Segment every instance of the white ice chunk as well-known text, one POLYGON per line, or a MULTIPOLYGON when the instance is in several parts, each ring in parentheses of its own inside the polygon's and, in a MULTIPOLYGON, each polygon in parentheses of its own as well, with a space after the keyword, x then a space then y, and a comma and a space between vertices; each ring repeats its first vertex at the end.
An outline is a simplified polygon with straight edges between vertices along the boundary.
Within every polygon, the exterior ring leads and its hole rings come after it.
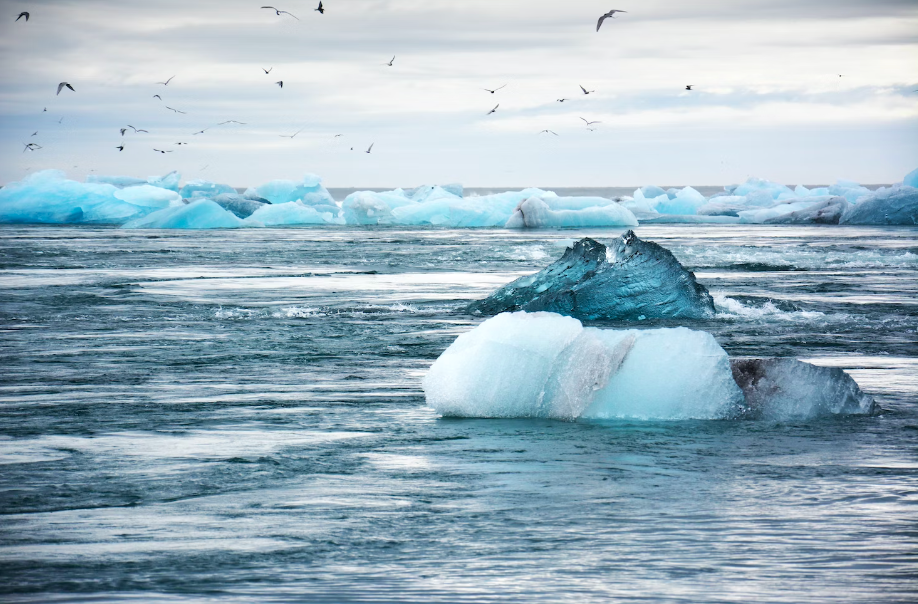
POLYGON ((682 328, 644 331, 619 331, 584 328, 578 320, 551 313, 516 312, 500 314, 459 337, 434 363, 423 382, 428 404, 444 416, 471 417, 536 417, 561 419, 626 417, 648 419, 719 418, 733 415, 744 400, 733 379, 728 357, 711 335, 682 328))
MULTIPOLYGON (((601 206, 596 205, 584 207, 583 209, 563 209, 553 210, 549 204, 558 203, 561 198, 547 201, 537 197, 533 197, 520 203, 505 225, 506 228, 560 228, 583 227, 637 226, 638 222, 634 215, 629 210, 608 200, 597 200, 609 204, 601 206)), ((557 204, 563 206, 570 201, 557 204)))
POLYGON ((319 212, 315 208, 305 206, 297 202, 288 202, 288 203, 265 205, 254 212, 245 221, 246 226, 276 226, 309 225, 344 224, 343 219, 338 219, 336 215, 329 212, 319 212))

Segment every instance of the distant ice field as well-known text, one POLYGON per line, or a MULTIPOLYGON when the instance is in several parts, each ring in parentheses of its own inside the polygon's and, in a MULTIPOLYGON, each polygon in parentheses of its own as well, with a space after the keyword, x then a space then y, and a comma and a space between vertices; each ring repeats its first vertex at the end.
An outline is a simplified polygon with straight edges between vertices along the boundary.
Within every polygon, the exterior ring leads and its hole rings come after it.
POLYGON ((466 304, 523 275, 543 269, 584 235, 607 243, 623 229, 513 230, 334 226, 224 230, 128 230, 111 226, 0 226, 0 601, 289 602, 911 602, 914 596, 918 475, 918 232, 913 226, 640 225, 635 234, 665 247, 710 290, 718 313, 705 321, 588 322, 605 330, 686 326, 710 333, 731 357, 791 357, 846 370, 884 411, 881 415, 790 421, 441 419, 425 402, 421 379, 449 344, 484 320, 462 312, 466 304))

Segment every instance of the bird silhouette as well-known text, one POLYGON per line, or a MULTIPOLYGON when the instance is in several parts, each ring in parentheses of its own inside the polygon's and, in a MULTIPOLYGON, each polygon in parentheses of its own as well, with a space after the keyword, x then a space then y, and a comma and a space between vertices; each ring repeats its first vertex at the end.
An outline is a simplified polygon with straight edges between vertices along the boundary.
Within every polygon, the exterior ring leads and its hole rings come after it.
POLYGON ((168 86, 168 84, 177 76, 173 76, 163 82, 157 82, 157 84, 162 84, 160 85, 168 86))
POLYGON ((148 131, 143 129, 138 129, 132 126, 133 125, 128 125, 128 127, 132 129, 135 133, 139 133, 143 132, 144 133, 148 133, 148 131))
POLYGON ((496 112, 499 106, 499 104, 497 104, 492 110, 487 113, 487 115, 490 115, 496 112))
POLYGON ((685 88, 686 91, 692 91, 694 85, 687 85, 685 88))
POLYGON ((584 95, 588 95, 596 91, 594 90, 587 91, 582 85, 580 87, 583 92, 584 95))
POLYGON ((268 69, 266 69, 262 68, 265 73, 266 74, 270 74, 270 73, 273 69, 273 67, 272 67, 268 69))
POLYGON ((120 151, 118 152, 123 152, 124 148, 124 145, 122 144, 116 147, 114 147, 120 151))
POLYGON ((394 61, 396 57, 394 55, 393 58, 385 65, 391 66, 389 67, 393 66, 394 61))
POLYGON ((179 114, 187 114, 186 112, 175 109, 168 106, 165 107, 165 108, 179 114))
POLYGON ((302 128, 293 134, 291 135, 278 135, 281 137, 291 138, 292 139, 300 133, 305 129, 305 128, 306 127, 302 128))
POLYGON ((275 11, 278 17, 282 14, 287 14, 294 18, 294 19, 299 20, 296 16, 289 12, 280 10, 272 6, 263 6, 260 8, 264 9, 268 9, 275 10, 275 11))
POLYGON ((154 148, 153 150, 162 154, 168 153, 172 153, 174 151, 170 150, 168 151, 156 149, 154 148))
POLYGON ((153 98, 157 98, 162 101, 162 99, 160 95, 156 94, 157 95, 153 95, 153 98))
POLYGON ((316 11, 321 13, 319 14, 324 14, 325 10, 323 6, 323 4, 321 0, 320 1, 318 7, 319 8, 313 9, 316 11))
POLYGON ((598 32, 604 21, 608 18, 614 18, 615 13, 625 13, 628 11, 619 10, 615 9, 608 12, 600 17, 597 23, 596 30, 598 32))
POLYGON ((279 81, 275 83, 281 88, 283 88, 284 83, 282 82, 284 81, 279 81))
POLYGON ((40 145, 33 143, 24 144, 24 149, 23 153, 25 153, 25 151, 32 151, 43 148, 40 145))
POLYGON ((30 13, 25 11, 22 11, 18 16, 16 20, 18 22, 21 18, 25 17, 25 19, 28 23, 30 17, 30 13))
POLYGON ((72 91, 75 91, 71 84, 67 82, 60 82, 57 88, 57 95, 59 95, 63 88, 67 88, 72 91))
POLYGON ((507 84, 506 84, 502 86, 492 90, 492 89, 483 88, 483 90, 487 91, 492 94, 493 94, 507 86, 507 84))
POLYGON ((584 121, 587 126, 592 126, 590 125, 602 123, 601 121, 589 121, 584 118, 580 117, 581 120, 584 121))
POLYGON ((563 103, 564 102, 570 99, 564 98, 559 98, 561 99, 557 99, 557 102, 563 103))
POLYGON ((374 145, 375 145, 375 141, 374 143, 372 143, 366 152, 368 154, 370 154, 372 150, 374 145))
POLYGON ((539 134, 545 133, 549 133, 555 135, 555 136, 559 136, 557 133, 551 130, 545 129, 547 130, 542 130, 539 134))

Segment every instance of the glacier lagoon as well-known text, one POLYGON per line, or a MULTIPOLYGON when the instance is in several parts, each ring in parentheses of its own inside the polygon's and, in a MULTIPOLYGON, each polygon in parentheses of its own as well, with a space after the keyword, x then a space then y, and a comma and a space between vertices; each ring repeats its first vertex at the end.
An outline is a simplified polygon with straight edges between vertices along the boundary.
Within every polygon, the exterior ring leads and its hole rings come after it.
MULTIPOLYGON (((732 359, 793 358, 846 371, 880 407, 880 414, 743 420, 598 418, 574 420, 444 418, 428 405, 422 387, 431 365, 458 338, 484 322, 464 309, 512 280, 543 269, 583 236, 608 245, 627 229, 521 230, 339 225, 194 231, 130 229, 83 224, 58 226, 0 225, 0 308, 4 369, 0 376, 0 569, 4 601, 232 601, 236 602, 515 601, 906 602, 914 594, 915 508, 918 501, 918 246, 915 228, 730 224, 640 225, 634 233, 671 251, 713 296, 715 315, 691 321, 690 329, 709 334, 732 359)), ((583 325, 602 330, 670 330, 686 326, 682 320, 650 318, 642 321, 591 321, 583 325)), ((283 185, 262 192, 286 203, 283 185)), ((641 378, 666 383, 672 371, 641 378)))

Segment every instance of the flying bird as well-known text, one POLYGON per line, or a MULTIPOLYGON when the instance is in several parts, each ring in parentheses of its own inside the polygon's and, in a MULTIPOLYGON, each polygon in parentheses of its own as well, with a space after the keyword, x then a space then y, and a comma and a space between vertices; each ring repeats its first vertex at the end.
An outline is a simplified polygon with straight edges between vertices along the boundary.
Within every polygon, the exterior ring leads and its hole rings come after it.
POLYGON ((34 143, 30 143, 26 144, 24 142, 24 149, 23 153, 28 150, 32 151, 43 148, 43 147, 34 143))
POLYGON ((235 121, 237 120, 229 120, 217 124, 217 126, 229 124, 232 124, 247 125, 246 123, 235 121))
POLYGON ((193 136, 195 135, 202 134, 206 132, 206 129, 199 131, 192 134, 193 136))
POLYGON ((615 13, 625 13, 628 11, 619 10, 615 9, 608 12, 600 17, 597 23, 596 31, 598 32, 604 21, 608 18, 614 18, 615 13))
POLYGON ((59 124, 61 124, 64 118, 65 117, 61 117, 58 121, 59 124))
POLYGON ((127 128, 122 128, 120 130, 122 138, 125 135, 127 128))
POLYGON ((292 135, 278 135, 281 137, 292 138, 290 139, 294 138, 306 128, 304 127, 299 130, 292 135))
POLYGON ((172 111, 176 113, 182 114, 186 114, 188 113, 169 107, 170 106, 166 106, 165 108, 172 111))
POLYGON ((156 149, 154 148, 153 150, 162 154, 174 152, 170 150, 168 151, 167 151, 156 149))
POLYGON ((33 137, 37 135, 38 135, 38 131, 34 132, 31 136, 33 137))
POLYGON ((694 85, 687 85, 685 88, 686 91, 692 91, 694 85))
POLYGON ((272 6, 263 6, 260 8, 264 9, 268 9, 275 10, 275 11, 278 17, 282 14, 287 14, 296 19, 299 20, 296 16, 289 12, 280 10, 272 6))
POLYGON ((343 136, 342 134, 337 134, 332 138, 335 138, 343 136))
POLYGON ((547 130, 542 130, 539 134, 545 133, 549 133, 555 135, 555 136, 559 136, 557 133, 551 130, 545 129, 547 130))
POLYGON ((563 103, 564 102, 570 99, 564 98, 560 98, 562 99, 557 99, 557 102, 563 103))
POLYGON ((284 83, 282 82, 284 81, 279 81, 275 83, 281 88, 283 88, 284 83))
POLYGON ((57 94, 58 96, 64 87, 65 87, 72 91, 75 91, 73 87, 67 82, 60 82, 58 86, 57 90, 57 94))
POLYGON ((368 154, 370 154, 374 145, 376 144, 374 143, 376 142, 372 143, 366 152, 368 154))
POLYGON ((504 85, 498 88, 492 90, 492 89, 483 88, 483 90, 487 91, 492 94, 493 94, 507 86, 507 84, 504 85))
POLYGON ((43 112, 47 112, 47 108, 45 107, 43 110, 43 112))
POLYGON ((265 73, 266 74, 270 74, 270 73, 273 69, 273 67, 272 67, 268 69, 266 69, 262 68, 265 73))
POLYGON ((601 121, 589 121, 584 118, 580 117, 581 120, 584 121, 587 126, 592 126, 590 125, 602 123, 601 121))
POLYGON ((176 142, 175 145, 179 145, 179 146, 183 145, 187 145, 189 143, 183 142, 176 142))
POLYGON ((584 95, 588 95, 596 91, 594 90, 587 91, 582 85, 580 87, 584 94, 584 95))
POLYGON ((391 66, 389 67, 393 66, 394 61, 396 57, 394 55, 393 58, 385 65, 391 66))
POLYGON ((156 94, 157 95, 153 95, 153 98, 157 98, 162 101, 162 99, 160 95, 156 94))
POLYGON ((18 22, 21 18, 25 17, 25 19, 28 23, 30 17, 30 13, 28 12, 22 11, 18 16, 16 20, 18 22))
POLYGON ((172 76, 164 82, 159 82, 156 84, 161 84, 165 86, 169 86, 168 85, 175 76, 172 76))
POLYGON ((496 112, 499 106, 499 104, 498 104, 490 111, 489 111, 487 115, 490 115, 496 112))
POLYGON ((120 151, 118 152, 123 152, 124 148, 124 145, 122 144, 116 147, 114 147, 120 151))
POLYGON ((148 133, 148 131, 143 129, 138 129, 132 126, 133 125, 128 125, 128 127, 132 129, 136 133, 141 133, 139 132, 148 133))
POLYGON ((313 9, 316 11, 321 13, 319 14, 324 14, 325 11, 323 5, 322 1, 320 0, 318 7, 319 8, 313 9))

